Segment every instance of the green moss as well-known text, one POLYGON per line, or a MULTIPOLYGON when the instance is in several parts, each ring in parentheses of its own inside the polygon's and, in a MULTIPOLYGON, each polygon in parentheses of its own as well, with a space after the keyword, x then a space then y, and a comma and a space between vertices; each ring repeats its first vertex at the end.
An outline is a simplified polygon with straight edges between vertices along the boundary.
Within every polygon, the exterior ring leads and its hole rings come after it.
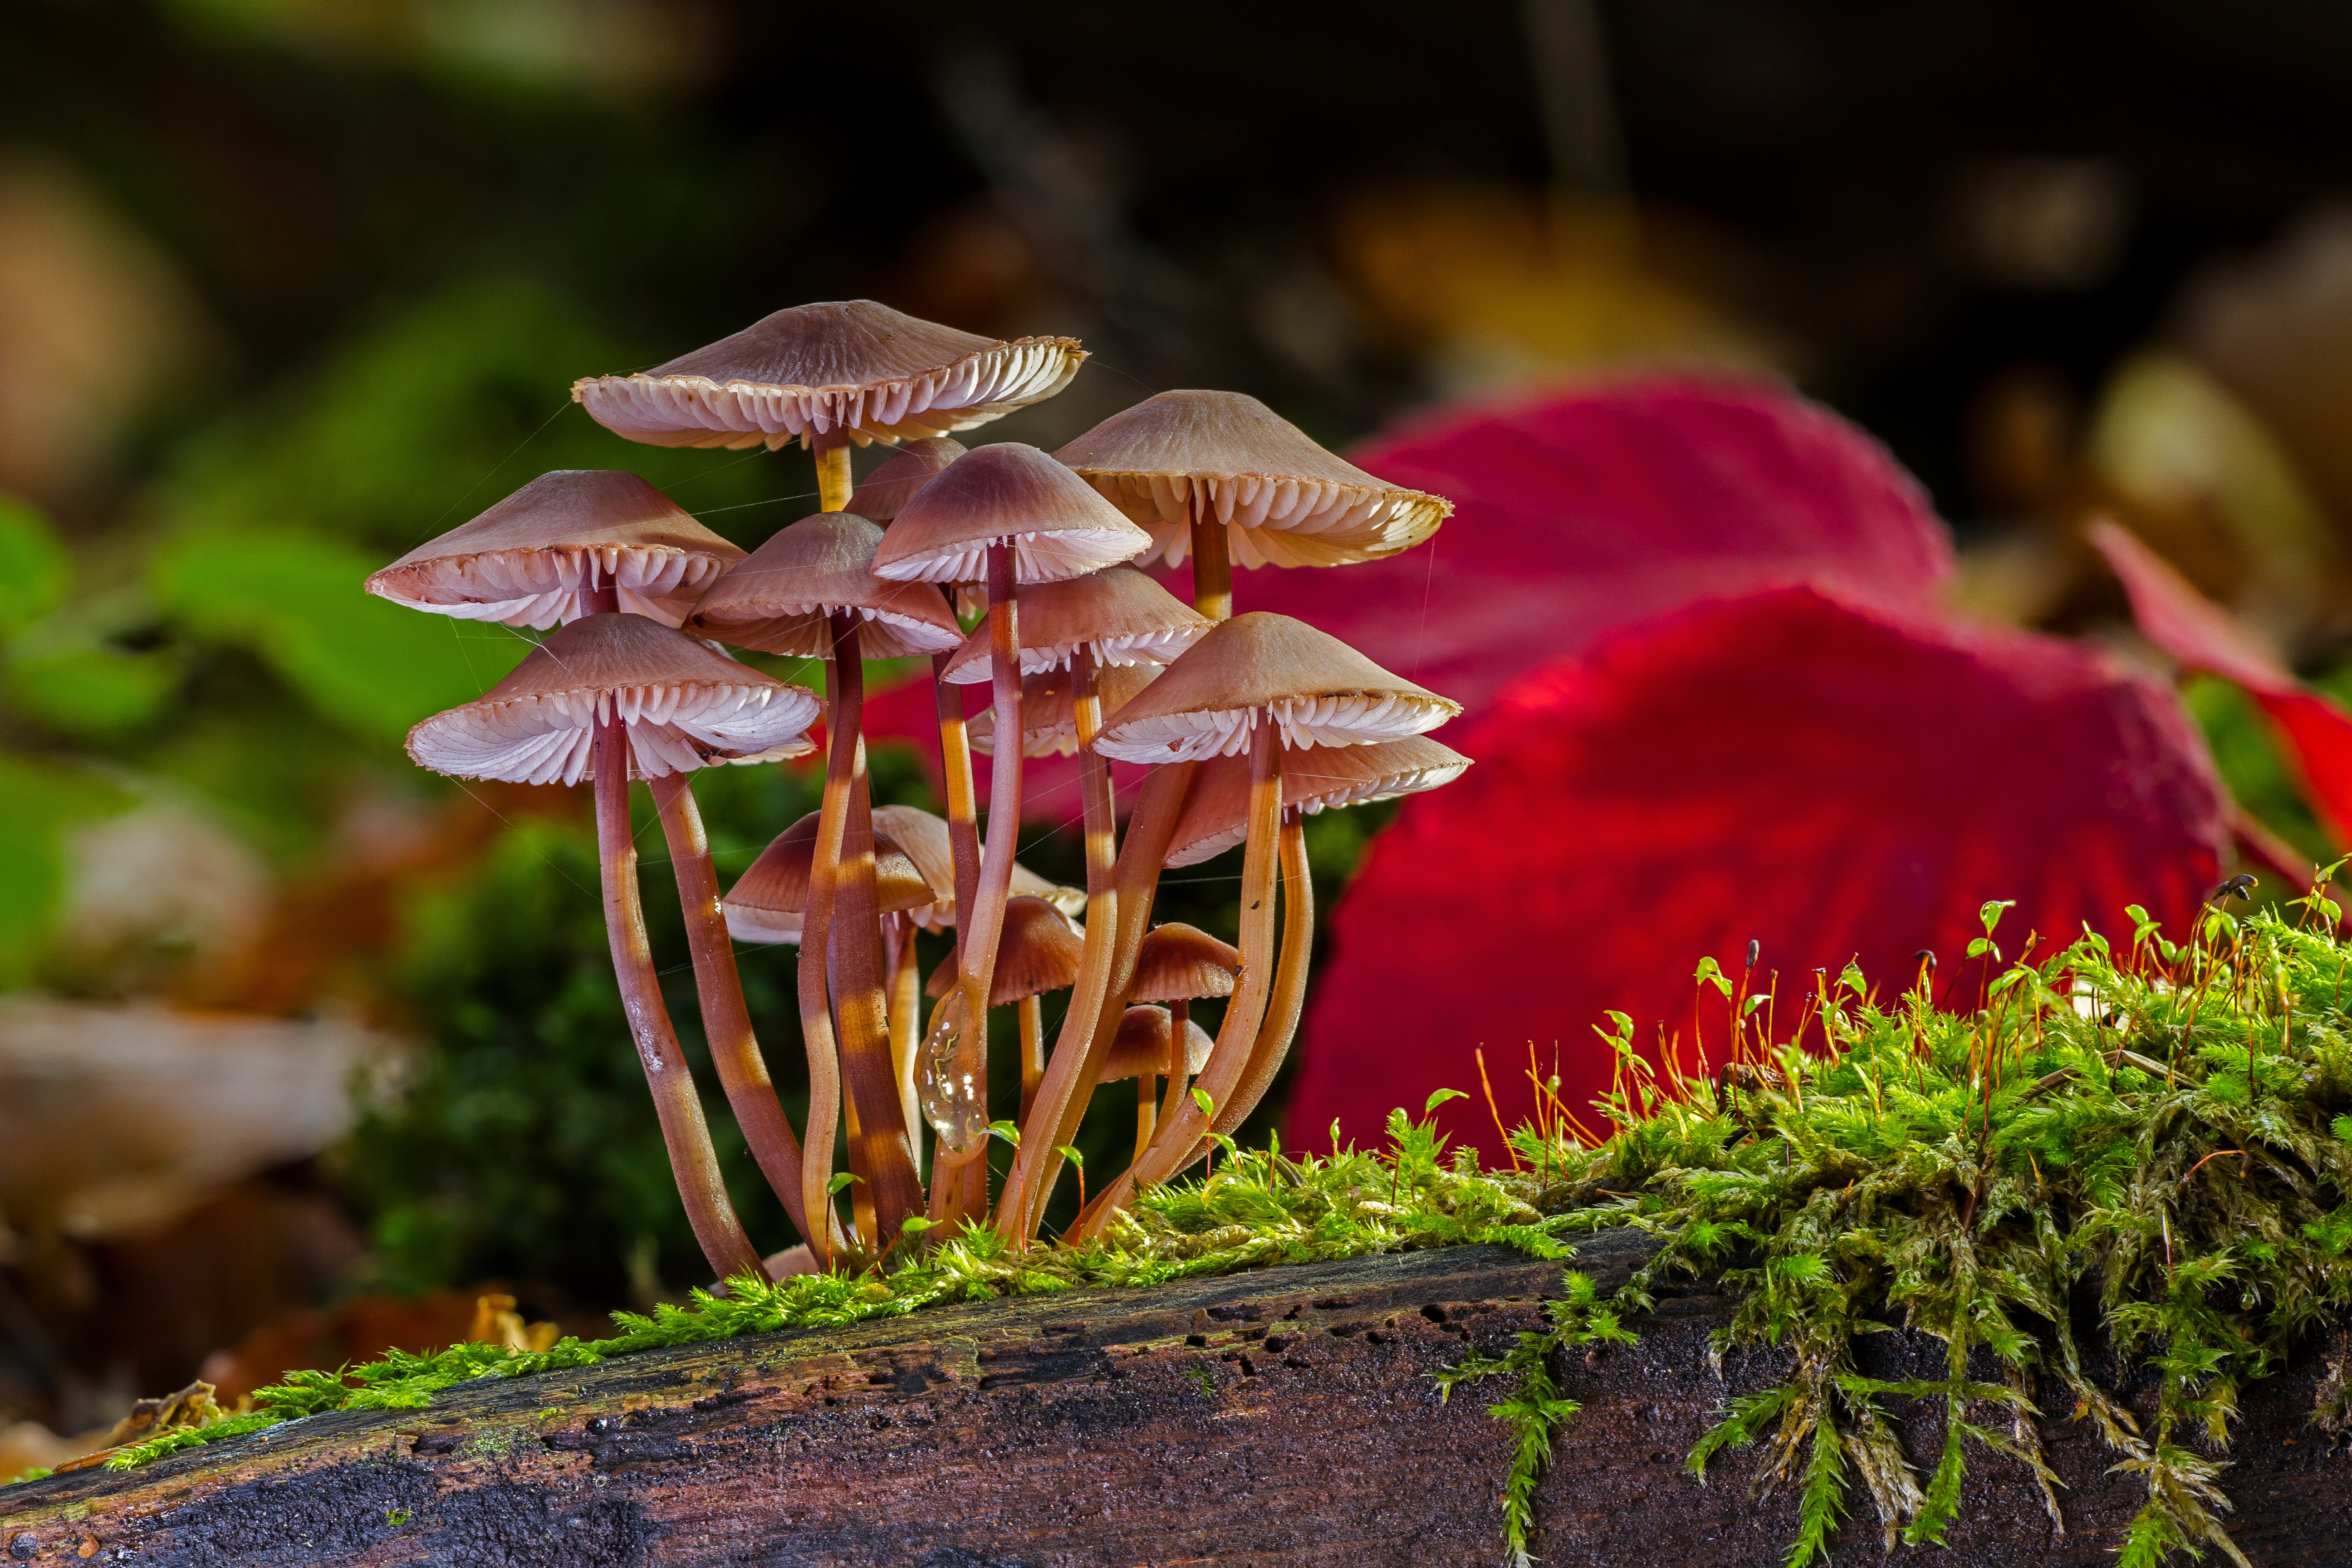
MULTIPOLYGON (((1556 1384, 1557 1356, 1629 1342, 1655 1289, 1675 1277, 1716 1276, 1737 1298, 1717 1351, 1776 1350, 1788 1372, 1777 1384, 1734 1400, 1688 1458, 1696 1477, 1726 1448, 1761 1445, 1758 1489, 1793 1486, 1800 1504, 1790 1563, 1814 1563, 1864 1501, 1885 1542, 1940 1542, 1957 1515, 1969 1463, 2021 1465, 2060 1512, 2034 1424, 2042 1397, 2076 1409, 2147 1490, 2118 1561, 2151 1568, 2178 1550, 2243 1560, 2222 1526, 2221 1461, 2240 1390, 2277 1369, 2306 1329, 2344 1324, 2352 1286, 2352 947, 2331 937, 2336 908, 2315 895, 2288 919, 2210 913, 2181 945, 2144 919, 2126 953, 2089 934, 2042 963, 2018 963, 1988 983, 1976 1009, 1938 1012, 1920 991, 1880 1000, 1851 969, 1808 1013, 1808 1052, 1743 1037, 1724 1078, 1664 1082, 1630 1050, 1631 1021, 1619 1021, 1620 1089, 1601 1103, 1611 1135, 1592 1148, 1566 1138, 1558 1114, 1511 1136, 1514 1169, 1492 1171, 1398 1111, 1388 1150, 1301 1157, 1221 1143, 1207 1178, 1152 1190, 1098 1242, 1009 1254, 990 1233, 964 1234, 885 1274, 751 1281, 646 1316, 618 1314, 614 1337, 530 1353, 475 1345, 291 1377, 257 1395, 260 1412, 122 1452, 116 1468, 259 1425, 335 1408, 415 1408, 454 1383, 577 1366, 638 1351, 789 1328, 833 1328, 955 1300, 1112 1286, 1423 1247, 1493 1241, 1564 1258, 1568 1236, 1630 1225, 1657 1238, 1658 1250, 1610 1298, 1570 1271, 1545 1330, 1441 1373, 1440 1388, 1508 1379, 1491 1410, 1517 1437, 1504 1489, 1504 1531, 1514 1560, 1527 1561, 1535 1490, 1572 1404, 1556 1384), (2066 1304, 2093 1300, 2126 1373, 2154 1373, 2156 1411, 2146 1426, 2086 1367, 2066 1304), (1929 1333, 1948 1348, 1942 1375, 1894 1382, 1864 1375, 1853 1354, 1858 1337, 1897 1326, 1929 1333), (1945 1433, 1931 1463, 1916 1467, 1895 1436, 1889 1400, 1940 1405, 1945 1433)), ((2329 1432, 2352 1425, 2352 1401, 2339 1377, 2323 1381, 2313 1419, 2329 1432)))

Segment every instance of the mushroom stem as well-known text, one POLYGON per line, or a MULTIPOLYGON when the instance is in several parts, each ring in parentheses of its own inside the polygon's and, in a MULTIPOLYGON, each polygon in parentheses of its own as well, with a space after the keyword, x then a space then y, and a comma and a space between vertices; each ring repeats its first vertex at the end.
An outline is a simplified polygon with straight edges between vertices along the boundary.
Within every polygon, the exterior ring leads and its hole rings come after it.
POLYGON ((967 1139, 959 1148, 943 1135, 935 1152, 935 1171, 984 1159, 987 1143, 987 1006, 1004 915, 1021 816, 1022 725, 1016 576, 1011 542, 992 541, 987 550, 993 733, 1005 741, 992 752, 991 806, 977 885, 969 907, 959 905, 959 997, 946 1005, 961 1006, 961 1026, 953 1044, 950 1075, 977 1103, 961 1107, 967 1139))
MULTIPOLYGON (((1250 787, 1238 932, 1242 971, 1198 1086, 1220 1112, 1237 1089, 1252 1059, 1266 1006, 1275 934, 1275 862, 1281 808, 1282 737, 1278 724, 1261 711, 1252 731, 1250 787)), ((1072 1229, 1076 1239, 1090 1238, 1138 1187, 1163 1183, 1190 1163, 1212 1123, 1189 1095, 1159 1127, 1144 1154, 1103 1190, 1072 1229)))
POLYGON ((1044 1074, 1045 1058, 1042 1022, 1042 998, 1034 994, 1019 999, 1016 1007, 1020 1041, 1022 1081, 1021 1115, 1024 1123, 1044 1074))
POLYGON ((833 646, 830 673, 834 700, 828 731, 828 771, 808 900, 813 909, 821 897, 830 900, 829 960, 843 1075, 848 1092, 849 1162, 873 1207, 875 1230, 868 1244, 885 1249, 892 1245, 904 1220, 923 1211, 922 1194, 899 1101, 883 988, 871 814, 862 740, 863 675, 857 617, 838 610, 830 616, 833 646), (842 825, 828 833, 822 813, 834 811, 839 793, 842 825))
POLYGON ((1301 1017, 1313 947, 1315 910, 1310 871, 1304 845, 1302 814, 1290 813, 1279 833, 1279 859, 1283 881, 1281 950, 1265 1016, 1242 1079, 1228 1100, 1218 1103, 1212 1128, 1218 1133, 1233 1135, 1265 1097, 1286 1059, 1301 1017))
POLYGON ((1090 1029, 1074 997, 1031 1115, 1024 1121, 1021 1143, 997 1209, 996 1226, 1003 1239, 1023 1247, 1035 1232, 1063 1159, 1055 1148, 1071 1142, 1082 1120, 1123 1016, 1162 866, 1193 776, 1195 764, 1184 761, 1154 767, 1140 787, 1115 869, 1116 921, 1100 1003, 1090 1029))
POLYGON ((819 498, 819 511, 828 513, 845 510, 854 489, 850 447, 845 437, 836 434, 815 438, 812 445, 819 498))
POLYGON ((675 773, 648 782, 660 817, 680 898, 704 1026, 713 1064, 754 1158, 802 1236, 809 1233, 801 1177, 802 1147, 776 1094, 747 1009, 705 828, 686 775, 675 773))
POLYGON ((654 1100, 675 1181, 690 1224, 710 1268, 720 1281, 745 1276, 766 1279, 760 1256, 750 1242, 730 1200, 698 1095, 662 999, 644 921, 628 801, 631 751, 625 721, 608 697, 595 735, 593 789, 604 904, 612 960, 635 1045, 654 1100))
POLYGON ((1217 516, 1205 482, 1195 481, 1193 490, 1195 512, 1191 521, 1191 549, 1193 556, 1192 577, 1194 608, 1215 622, 1229 619, 1232 615, 1232 573, 1226 524, 1217 516))
POLYGON ((1133 1158, 1139 1159, 1148 1145, 1154 1129, 1156 1107, 1155 1099, 1156 1075, 1147 1071, 1138 1076, 1137 1132, 1133 1158))
MULTIPOLYGON (((1171 1025, 1171 1061, 1160 1116, 1164 1119, 1174 1115, 1178 1103, 1186 1098, 1191 1080, 1187 1067, 1187 1052, 1190 999, 1176 999, 1170 1003, 1171 1025)), ((1140 1141, 1135 1155, 1139 1159, 1144 1150, 1140 1141)))
MULTIPOLYGON (((977 899, 982 860, 971 752, 960 688, 943 679, 951 653, 933 656, 933 671, 954 880, 956 962, 961 976, 965 932, 977 899)), ((959 1165, 941 1160, 935 1146, 929 1216, 941 1225, 980 1215, 986 1208, 985 1162, 973 1161, 959 1165)))
POLYGON ((920 1039, 921 979, 916 958, 914 925, 903 915, 893 915, 886 919, 885 968, 888 978, 889 1025, 893 1069, 897 1079, 902 1117, 907 1128, 919 1180, 923 1167, 919 1114, 916 1099, 914 1077, 916 1050, 920 1039))

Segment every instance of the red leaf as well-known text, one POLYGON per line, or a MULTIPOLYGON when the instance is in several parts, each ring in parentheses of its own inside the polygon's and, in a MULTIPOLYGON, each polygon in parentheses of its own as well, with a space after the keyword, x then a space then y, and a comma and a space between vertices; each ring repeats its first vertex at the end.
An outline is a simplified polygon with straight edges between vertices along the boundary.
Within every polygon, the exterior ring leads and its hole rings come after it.
POLYGON ((2252 629, 2199 593, 2182 575, 2126 531, 2110 521, 2095 523, 2089 535, 2126 586, 2138 628, 2153 644, 2188 668, 2212 674, 2242 686, 2263 708, 2294 755, 2311 801, 2338 844, 2352 843, 2352 713, 2296 680, 2272 647, 2252 629))
POLYGON ((1354 460, 1382 477, 1450 497, 1458 509, 1431 543, 1386 561, 1336 569, 1266 569, 1237 574, 1236 606, 1290 614, 1339 636, 1391 669, 1481 710, 1519 672, 1585 647, 1599 634, 1702 599, 1797 584, 1819 584, 1859 599, 1898 605, 1927 604, 1954 569, 1948 536, 1919 489, 1874 440, 1835 415, 1771 383, 1675 376, 1645 378, 1550 395, 1516 406, 1439 416, 1353 452, 1354 460))
MULTIPOLYGON (((1407 803, 1340 902, 1306 1030, 1289 1135, 1319 1143, 1333 1117, 1354 1140, 1374 1140, 1390 1107, 1419 1107, 1435 1088, 1478 1089, 1472 1050, 1483 1044, 1505 1121, 1531 1114, 1528 1041, 1549 1070, 1556 1042, 1569 1103, 1580 1112, 1609 1083, 1610 1057, 1591 1030, 1608 1008, 1631 1014, 1645 1044, 1663 1022, 1690 1057, 1694 963, 1711 954, 1737 979, 1750 937, 1780 976, 1781 1033, 1822 966, 1832 979, 1853 956, 1885 994, 1911 983, 1917 948, 1939 953, 1942 984, 1975 986, 1979 967, 1961 963, 1982 900, 2015 898, 1998 939, 2012 957, 2033 930, 2045 954, 2090 925, 2127 938, 2123 906, 2137 900, 2178 931, 2216 879, 2226 832, 2223 798, 2199 735, 2168 689, 2067 641, 1858 605, 1801 587, 1687 607, 1524 678, 1456 746, 1479 761, 1458 783, 1407 803)), ((1454 1136, 1493 1150, 1496 1137, 1481 1100, 1440 1113, 1454 1136)), ((1720 1065, 1725 1004, 1713 998, 1706 1026, 1720 1065)))

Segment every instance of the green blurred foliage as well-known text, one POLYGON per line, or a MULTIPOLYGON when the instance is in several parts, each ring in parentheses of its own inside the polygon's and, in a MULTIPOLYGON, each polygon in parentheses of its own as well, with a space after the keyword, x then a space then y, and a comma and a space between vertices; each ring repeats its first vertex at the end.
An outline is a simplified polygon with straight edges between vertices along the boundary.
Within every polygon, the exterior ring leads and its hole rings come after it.
POLYGON ((14 988, 27 981, 38 958, 42 940, 55 918, 65 889, 65 835, 73 826, 129 808, 133 797, 120 784, 82 767, 0 753, 0 990, 14 988))
POLYGON ((71 561, 46 519, 27 504, 10 497, 0 496, 0 637, 12 637, 53 611, 63 600, 72 583, 71 561))

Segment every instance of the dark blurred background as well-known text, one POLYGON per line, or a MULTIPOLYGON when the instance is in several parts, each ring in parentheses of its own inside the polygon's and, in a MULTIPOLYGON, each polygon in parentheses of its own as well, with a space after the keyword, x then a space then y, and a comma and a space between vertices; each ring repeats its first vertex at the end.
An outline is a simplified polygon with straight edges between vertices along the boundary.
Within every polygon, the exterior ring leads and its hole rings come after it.
MULTIPOLYGON (((232 1395, 284 1369, 465 1332, 484 1286, 511 1286, 528 1316, 592 1330, 604 1310, 667 1298, 698 1277, 613 998, 582 810, 559 792, 450 788, 407 767, 397 741, 415 717, 476 695, 527 649, 503 628, 446 624, 359 598, 364 573, 551 467, 634 468, 747 544, 803 513, 812 488, 804 457, 657 451, 611 437, 568 401, 573 377, 656 363, 792 302, 860 295, 986 333, 1071 332, 1095 354, 1072 389, 983 433, 1052 447, 1153 390, 1206 384, 1253 392, 1334 447, 1417 407, 1556 376, 1679 361, 1783 376, 1865 426, 1927 483, 1964 544, 1963 604, 2016 622, 2100 631, 2118 608, 2072 527, 2095 500, 2321 672, 2345 652, 2352 481, 2352 13, 2332 4, 1800 4, 1786 0, 1468 0, 1454 5, 813 6, 675 0, 10 0, 0 12, 0 1476, 204 1369, 232 1395)), ((814 804, 808 777, 761 768, 697 781, 726 867, 814 804)), ((2301 843, 2320 840, 2234 697, 2190 690, 2233 788, 2301 843)), ((790 1077, 789 955, 745 961, 771 1058, 790 1077)), ((1171 887, 1167 911, 1230 931, 1231 867, 1171 887)), ((1375 814, 1316 819, 1327 908, 1375 814)), ((925 801, 919 765, 885 753, 880 791, 925 801)), ((1041 828, 1030 863, 1073 877, 1076 844, 1041 828)), ((756 1234, 785 1239, 755 1181, 738 1194, 756 1234)), ((660 877, 647 878, 658 940, 683 963, 660 877)))

